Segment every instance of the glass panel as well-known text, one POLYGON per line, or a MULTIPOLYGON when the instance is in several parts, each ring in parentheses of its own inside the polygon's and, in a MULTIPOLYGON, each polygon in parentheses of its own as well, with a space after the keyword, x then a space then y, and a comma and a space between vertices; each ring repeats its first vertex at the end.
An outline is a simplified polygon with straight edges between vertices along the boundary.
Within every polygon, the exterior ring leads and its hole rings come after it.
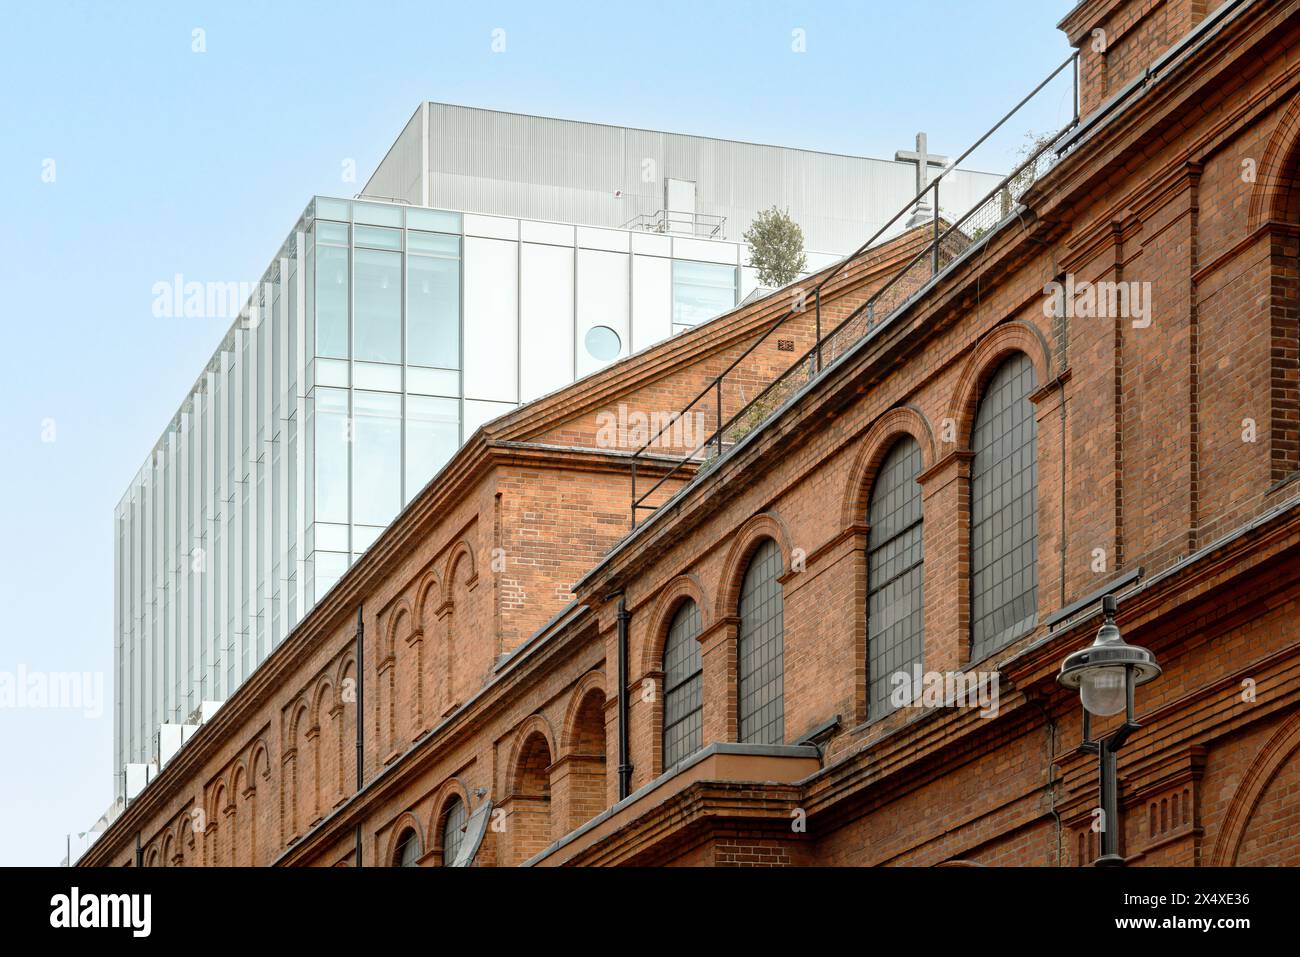
POLYGON ((874 719, 894 709, 890 700, 895 684, 892 676, 901 672, 911 676, 913 665, 923 663, 923 595, 922 506, 921 487, 915 480, 922 470, 919 445, 908 436, 896 443, 882 462, 873 487, 868 510, 869 539, 867 616, 869 693, 867 714, 874 719))
POLYGON ((349 387, 349 363, 345 360, 320 358, 314 361, 313 365, 315 376, 315 381, 317 385, 344 388, 349 387))
POLYGON ((354 244, 359 245, 374 246, 386 249, 401 250, 402 239, 400 230, 366 226, 354 226, 354 244))
POLYGON ((354 363, 355 381, 356 388, 401 392, 401 367, 397 365, 389 365, 361 362, 354 363))
POLYGON ((407 236, 407 252, 417 252, 450 257, 459 257, 459 236, 414 231, 408 231, 407 236))
POLYGON ((356 291, 355 304, 355 342, 357 359, 384 362, 401 363, 401 254, 394 252, 359 248, 354 251, 356 291))
POLYGON ((735 307, 735 266, 685 261, 673 261, 673 322, 692 326, 711 319, 735 307))
POLYGON ((400 507, 401 485, 401 396, 360 391, 354 391, 355 422, 353 469, 353 520, 355 524, 385 525, 396 515, 400 507))
POLYGON ((460 392, 460 374, 456 371, 407 367, 407 392, 443 396, 458 396, 460 392))
POLYGON ((353 220, 357 223, 365 223, 382 226, 401 226, 403 207, 395 205, 353 202, 353 220))
POLYGON ((349 201, 322 197, 317 197, 315 201, 315 214, 318 219, 330 219, 347 222, 349 218, 349 201))
POLYGON ((767 539, 758 548, 751 559, 743 581, 738 609, 740 620, 737 651, 739 741, 778 745, 784 738, 783 687, 783 590, 778 578, 782 569, 782 556, 774 540, 767 539))
POLYGON ((343 358, 348 358, 348 248, 317 244, 316 256, 315 308, 316 312, 316 355, 343 358))
POLYGON ((408 327, 407 364, 445 368, 460 368, 459 326, 460 322, 460 260, 411 254, 408 258, 408 327))
POLYGON ((347 245, 349 241, 349 233, 347 225, 323 222, 317 225, 317 235, 319 242, 336 245, 347 245))
POLYGON ((347 469, 348 465, 348 393, 342 390, 318 388, 314 392, 315 454, 315 520, 344 524, 348 523, 347 469))
POLYGON ((1034 367, 1026 355, 1018 354, 1003 363, 988 384, 972 430, 971 501, 971 576, 972 660, 976 660, 1032 630, 1037 614, 1036 517, 1036 422, 1030 396, 1035 389, 1034 367))
POLYGON ((433 477, 452 456, 459 446, 459 404, 457 400, 414 396, 407 396, 406 500, 410 501, 433 477))
POLYGON ((460 233, 462 229, 461 217, 458 213, 419 208, 407 208, 406 213, 406 221, 408 229, 420 229, 451 233, 460 233))
POLYGON ((315 589, 314 600, 319 601, 342 576, 346 572, 348 565, 348 555, 330 552, 316 551, 313 556, 315 569, 315 589))
POLYGON ((664 682, 663 749, 663 770, 667 770, 702 747, 702 657, 699 640, 700 622, 698 606, 692 601, 687 601, 674 616, 666 640, 663 658, 664 682))

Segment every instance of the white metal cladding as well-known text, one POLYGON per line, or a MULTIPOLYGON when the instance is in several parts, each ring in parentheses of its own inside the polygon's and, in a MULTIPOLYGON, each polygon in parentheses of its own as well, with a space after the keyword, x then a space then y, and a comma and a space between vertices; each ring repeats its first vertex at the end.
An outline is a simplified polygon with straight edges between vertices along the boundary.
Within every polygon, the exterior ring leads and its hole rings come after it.
POLYGON ((424 108, 416 110, 366 185, 365 192, 370 196, 399 200, 413 204, 422 204, 422 168, 424 156, 423 118, 424 108))
MULTIPOLYGON (((758 212, 773 205, 786 208, 803 229, 807 248, 843 254, 855 249, 901 208, 915 193, 915 166, 909 163, 477 109, 447 104, 428 103, 428 205, 530 219, 617 226, 665 208, 665 181, 670 178, 695 182, 698 214, 726 217, 723 238, 737 241, 758 212)), ((423 112, 418 110, 365 188, 367 195, 397 195, 411 202, 420 202, 421 188, 411 180, 410 164, 418 151, 408 141, 423 112)), ((999 175, 954 170, 942 182, 941 207, 951 217, 965 212, 997 184, 999 175)))

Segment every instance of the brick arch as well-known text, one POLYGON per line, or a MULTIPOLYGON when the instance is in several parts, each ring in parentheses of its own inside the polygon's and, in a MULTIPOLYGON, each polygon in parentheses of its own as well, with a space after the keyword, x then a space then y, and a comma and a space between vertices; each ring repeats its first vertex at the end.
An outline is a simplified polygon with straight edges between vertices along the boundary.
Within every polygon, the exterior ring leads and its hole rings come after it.
POLYGON ((1300 713, 1295 713, 1286 721, 1260 750, 1242 777, 1241 781, 1228 806, 1209 866, 1234 866, 1254 813, 1269 786, 1300 748, 1300 713))
POLYGON ((448 809, 454 799, 461 800, 468 814, 471 807, 469 789, 459 777, 453 776, 446 781, 436 793, 429 825, 429 840, 426 850, 436 851, 437 861, 443 864, 443 826, 448 809))
POLYGON ((738 604, 743 577, 751 557, 762 542, 769 538, 775 540, 781 552, 783 574, 788 571, 792 548, 791 537, 783 519, 772 509, 752 517, 736 531, 724 563, 719 585, 715 607, 715 620, 735 615, 738 604))
POLYGON ((464 578, 467 584, 475 580, 477 576, 477 570, 473 551, 464 539, 459 539, 453 547, 445 565, 446 571, 442 581, 442 596, 443 602, 451 602, 456 579, 462 562, 467 562, 468 572, 464 578))
POLYGON ((920 410, 911 405, 902 405, 889 410, 874 423, 862 440, 852 465, 842 504, 841 529, 864 523, 872 485, 879 467, 898 439, 905 435, 912 437, 920 447, 922 459, 922 473, 935 463, 935 446, 933 434, 928 421, 920 410))
POLYGON ((510 809, 507 862, 512 865, 519 865, 547 847, 553 839, 551 769, 556 760, 555 742, 549 725, 540 714, 533 714, 518 730, 512 756, 507 798, 510 809))
MULTIPOLYGON (((584 675, 574 687, 570 694, 563 725, 559 752, 555 757, 566 756, 575 752, 581 736, 581 730, 578 725, 587 697, 599 692, 602 716, 607 699, 603 672, 593 670, 584 675)), ((602 735, 604 725, 602 717, 602 735)))
POLYGON ((420 843, 420 857, 428 851, 428 844, 420 822, 414 813, 408 810, 401 813, 394 821, 389 833, 383 866, 390 867, 396 866, 396 855, 399 838, 408 828, 414 831, 420 843))
POLYGON ((688 599, 693 600, 699 609, 701 624, 701 634, 706 632, 712 620, 711 611, 702 582, 692 573, 684 573, 671 580, 660 592, 650 614, 651 628, 643 649, 641 670, 643 675, 650 672, 662 670, 662 657, 671 623, 679 608, 688 599))
POLYGON ((319 677, 312 697, 313 707, 313 712, 318 713, 323 700, 329 695, 333 695, 335 688, 333 680, 328 674, 319 677))
POLYGON ((1285 108, 1258 163, 1255 182, 1251 192, 1248 219, 1248 232, 1252 234, 1269 221, 1295 221, 1300 214, 1300 95, 1296 95, 1285 108))
MULTIPOLYGON (((296 747, 296 739, 300 733, 299 728, 299 723, 304 713, 311 715, 312 709, 309 702, 305 696, 298 699, 292 707, 289 731, 289 739, 296 747)), ((305 730, 304 728, 302 733, 310 729, 310 723, 305 730)))
POLYGON ((387 625, 384 630, 384 641, 381 650, 385 656, 396 654, 396 638, 399 626, 404 620, 409 620, 413 631, 419 629, 419 621, 414 615, 410 602, 406 598, 401 598, 389 613, 387 625))
POLYGON ((350 676, 355 682, 356 661, 355 657, 351 652, 341 660, 336 673, 336 685, 340 690, 340 694, 344 686, 345 682, 350 676))
POLYGON ((522 723, 516 731, 508 766, 509 772, 507 783, 508 792, 512 795, 519 789, 521 769, 519 765, 526 745, 531 746, 534 735, 540 735, 543 739, 550 757, 550 763, 554 762, 558 753, 554 732, 546 718, 541 713, 534 713, 522 723))
POLYGON ((269 779, 271 762, 270 757, 270 749, 263 739, 258 739, 250 750, 250 757, 248 763, 250 770, 250 786, 255 787, 258 776, 258 767, 262 767, 260 778, 269 779))
POLYGON ((192 805, 186 807, 182 812, 175 828, 175 839, 176 855, 181 859, 177 866, 183 866, 187 846, 192 849, 194 845, 193 838, 194 834, 192 813, 194 809, 192 805))
POLYGON ((414 619, 417 628, 423 629, 429 612, 436 612, 443 601, 443 584, 442 580, 434 569, 430 568, 422 575, 415 590, 414 619))
POLYGON ((1014 353, 1024 353, 1034 366, 1037 387, 1041 388, 1054 378, 1050 350, 1041 333, 1027 322, 1016 320, 1001 324, 980 340, 966 360, 958 379, 946 417, 956 425, 956 449, 968 450, 976 412, 985 387, 1004 361, 1014 353))
POLYGON ((222 799, 230 792, 224 775, 219 777, 212 785, 207 811, 207 822, 209 826, 219 820, 220 814, 224 809, 224 803, 222 799))

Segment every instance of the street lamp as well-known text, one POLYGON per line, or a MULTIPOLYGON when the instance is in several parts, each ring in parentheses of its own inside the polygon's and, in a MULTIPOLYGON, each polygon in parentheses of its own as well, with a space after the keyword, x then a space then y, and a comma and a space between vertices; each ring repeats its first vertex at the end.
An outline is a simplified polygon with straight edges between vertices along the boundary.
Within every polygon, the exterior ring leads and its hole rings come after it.
POLYGON ((1120 816, 1116 767, 1116 755, 1129 735, 1140 727, 1134 716, 1134 688, 1161 675, 1161 669, 1150 650, 1125 643, 1115 621, 1117 603, 1113 594, 1102 598, 1105 619, 1092 645, 1067 656, 1056 679, 1062 687, 1079 691, 1083 709, 1083 749, 1099 756, 1102 821, 1101 852, 1095 866, 1120 866, 1125 862, 1119 852, 1120 816), (1091 740, 1091 716, 1111 716, 1125 711, 1125 722, 1105 739, 1091 740))

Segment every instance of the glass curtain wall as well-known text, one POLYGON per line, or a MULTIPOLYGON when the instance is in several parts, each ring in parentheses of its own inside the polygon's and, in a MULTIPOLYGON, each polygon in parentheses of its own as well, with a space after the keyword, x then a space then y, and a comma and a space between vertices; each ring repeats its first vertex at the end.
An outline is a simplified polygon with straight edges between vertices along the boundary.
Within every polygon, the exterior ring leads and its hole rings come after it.
POLYGON ((153 762, 159 724, 183 722, 205 702, 225 700, 457 450, 461 436, 461 221, 458 213, 317 197, 251 294, 234 325, 118 506, 116 517, 115 755, 119 794, 124 764, 153 762))

